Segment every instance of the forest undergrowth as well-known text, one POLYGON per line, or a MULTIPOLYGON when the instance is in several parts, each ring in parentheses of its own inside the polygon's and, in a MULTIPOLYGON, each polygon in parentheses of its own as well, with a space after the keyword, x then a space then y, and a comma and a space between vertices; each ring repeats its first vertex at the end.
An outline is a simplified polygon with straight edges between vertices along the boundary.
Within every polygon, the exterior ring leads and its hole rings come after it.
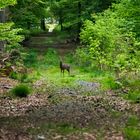
POLYGON ((71 139, 75 140, 80 139, 103 140, 101 139, 112 140, 120 139, 139 140, 139 130, 140 122, 139 118, 140 114, 139 101, 139 86, 135 83, 136 79, 134 80, 130 74, 129 80, 125 79, 122 81, 116 80, 113 72, 107 71, 103 71, 88 67, 82 67, 76 63, 74 54, 70 53, 64 56, 63 57, 64 62, 70 64, 71 68, 70 76, 65 70, 64 76, 60 71, 59 64, 60 57, 55 49, 49 49, 44 53, 38 53, 37 51, 31 50, 29 54, 24 60, 25 66, 28 67, 28 73, 24 73, 21 75, 16 74, 11 76, 18 84, 14 85, 13 90, 10 90, 5 94, 0 97, 1 103, 1 123, 0 132, 2 136, 2 139, 10 136, 28 139, 71 139), (18 95, 22 91, 28 92, 27 97, 21 98, 22 94, 18 95))

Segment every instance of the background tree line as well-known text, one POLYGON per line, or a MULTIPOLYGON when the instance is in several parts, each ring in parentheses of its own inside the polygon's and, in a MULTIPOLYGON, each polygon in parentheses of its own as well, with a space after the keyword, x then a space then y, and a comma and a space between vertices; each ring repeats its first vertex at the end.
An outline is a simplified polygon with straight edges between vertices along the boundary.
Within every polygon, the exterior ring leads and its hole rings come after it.
MULTIPOLYGON (((118 4, 114 4, 109 8, 101 13, 91 15, 94 20, 87 20, 84 22, 84 26, 80 34, 82 44, 84 45, 83 54, 82 52, 81 61, 82 60, 90 61, 91 65, 96 66, 102 70, 107 69, 112 69, 116 72, 117 76, 119 73, 123 74, 127 74, 127 72, 133 71, 138 72, 140 68, 139 55, 140 57, 140 34, 139 36, 140 30, 140 1, 138 0, 132 1, 134 0, 121 0, 118 4), (84 57, 86 59, 82 59, 84 57)), ((77 54, 81 52, 83 50, 79 50, 77 54)))

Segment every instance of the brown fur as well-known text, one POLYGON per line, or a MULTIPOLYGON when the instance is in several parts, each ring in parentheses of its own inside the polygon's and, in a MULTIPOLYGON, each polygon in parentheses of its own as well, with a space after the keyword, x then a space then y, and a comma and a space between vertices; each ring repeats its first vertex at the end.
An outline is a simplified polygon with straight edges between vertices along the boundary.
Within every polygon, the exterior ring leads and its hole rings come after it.
POLYGON ((62 61, 60 61, 60 64, 61 74, 62 72, 64 76, 64 71, 67 70, 70 75, 70 65, 62 63, 62 61))

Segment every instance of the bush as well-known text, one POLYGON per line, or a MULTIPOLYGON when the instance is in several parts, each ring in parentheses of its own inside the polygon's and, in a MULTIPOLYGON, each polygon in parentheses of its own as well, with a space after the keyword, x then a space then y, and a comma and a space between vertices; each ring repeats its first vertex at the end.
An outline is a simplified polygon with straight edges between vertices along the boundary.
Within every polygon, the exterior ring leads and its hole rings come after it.
POLYGON ((30 93, 31 91, 29 87, 25 85, 21 84, 22 85, 19 85, 13 88, 12 90, 12 94, 17 97, 27 97, 30 93))
POLYGON ((16 79, 17 81, 18 77, 18 74, 17 73, 13 71, 13 72, 10 73, 9 77, 13 79, 16 79))
POLYGON ((112 78, 110 75, 109 77, 105 77, 102 81, 103 85, 103 88, 108 89, 113 89, 113 90, 117 89, 122 88, 123 84, 122 86, 122 83, 116 80, 115 79, 112 75, 112 78))
POLYGON ((37 64, 37 52, 34 51, 34 50, 30 50, 32 51, 28 53, 25 58, 24 61, 25 66, 29 67, 34 66, 38 65, 37 64))
POLYGON ((132 101, 136 103, 140 103, 140 92, 137 90, 133 90, 135 91, 130 91, 127 96, 127 99, 132 101))

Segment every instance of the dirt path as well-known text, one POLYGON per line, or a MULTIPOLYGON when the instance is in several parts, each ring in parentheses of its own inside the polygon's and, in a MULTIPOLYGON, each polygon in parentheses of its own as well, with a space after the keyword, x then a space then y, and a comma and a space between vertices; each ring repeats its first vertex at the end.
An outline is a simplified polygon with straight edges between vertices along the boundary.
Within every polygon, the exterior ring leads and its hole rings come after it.
POLYGON ((45 52, 48 48, 52 48, 56 50, 58 53, 60 57, 62 57, 66 54, 74 51, 75 50, 77 45, 76 42, 72 41, 71 38, 67 37, 65 38, 61 38, 60 40, 59 35, 60 34, 53 32, 45 32, 47 33, 42 33, 36 36, 30 38, 28 41, 24 42, 24 46, 28 48, 37 50, 39 52, 45 52))

